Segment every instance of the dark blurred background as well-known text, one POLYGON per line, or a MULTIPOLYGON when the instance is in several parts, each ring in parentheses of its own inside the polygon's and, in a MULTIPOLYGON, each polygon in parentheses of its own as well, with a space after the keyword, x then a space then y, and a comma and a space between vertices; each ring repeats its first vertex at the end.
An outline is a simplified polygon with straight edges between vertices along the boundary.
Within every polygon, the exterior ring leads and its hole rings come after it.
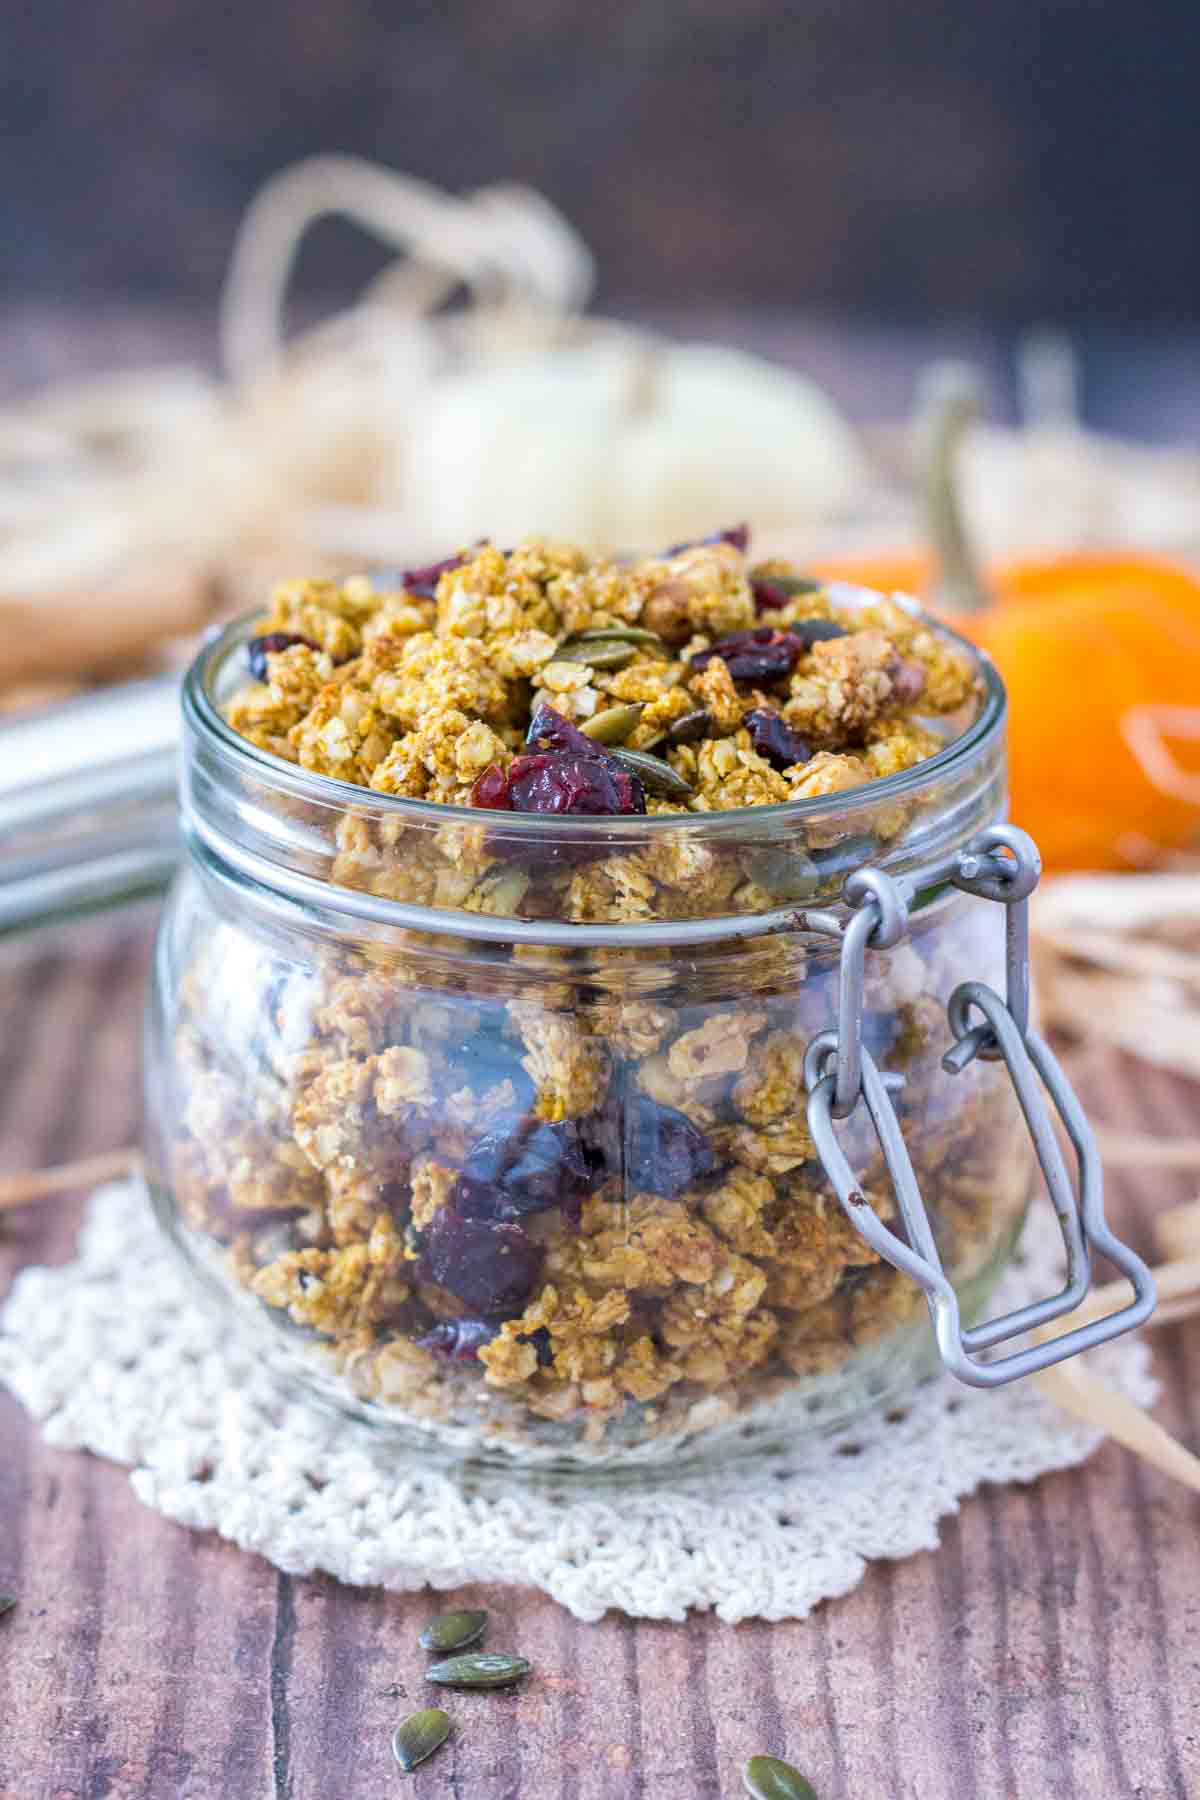
MULTIPOLYGON (((352 0, 262 0, 238 7, 169 0, 13 1, 0 28, 0 109, 7 145, 0 201, 4 293, 72 300, 99 294, 212 302, 239 214, 263 178, 295 158, 326 148, 360 153, 458 190, 509 177, 537 185, 568 214, 597 253, 604 304, 705 301, 904 318, 1172 322, 1194 317, 1200 292, 1198 22, 1196 0, 803 0, 490 0, 408 5, 352 0)), ((374 264, 359 234, 322 224, 306 249, 301 279, 330 292, 351 291, 374 264)))

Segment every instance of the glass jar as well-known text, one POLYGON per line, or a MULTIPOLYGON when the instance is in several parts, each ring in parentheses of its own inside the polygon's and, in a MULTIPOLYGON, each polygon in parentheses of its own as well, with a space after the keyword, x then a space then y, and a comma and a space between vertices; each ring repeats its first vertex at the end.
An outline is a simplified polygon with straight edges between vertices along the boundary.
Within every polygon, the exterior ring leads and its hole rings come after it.
POLYGON ((871 1110, 859 1104, 835 1128, 854 1178, 840 1202, 815 1139, 806 1091, 825 1071, 809 1046, 846 1016, 846 976, 839 971, 847 876, 867 863, 902 885, 912 902, 905 935, 862 953, 860 1030, 864 1067, 883 1072, 943 1266, 968 1316, 980 1308, 1019 1231, 1036 1162, 1005 1063, 979 1054, 948 1075, 949 997, 967 979, 1004 987, 1003 911, 944 877, 1004 806, 1003 688, 981 659, 979 703, 939 727, 946 747, 915 768, 853 791, 769 808, 701 814, 559 819, 427 805, 318 777, 255 748, 226 726, 220 708, 244 669, 245 622, 206 647, 184 685, 183 821, 190 857, 162 920, 148 1042, 148 1161, 158 1212, 171 1237, 283 1372, 424 1449, 569 1470, 657 1469, 834 1425, 912 1382, 932 1345, 921 1288, 868 1244, 853 1211, 865 1205, 882 1233, 906 1202, 871 1110))

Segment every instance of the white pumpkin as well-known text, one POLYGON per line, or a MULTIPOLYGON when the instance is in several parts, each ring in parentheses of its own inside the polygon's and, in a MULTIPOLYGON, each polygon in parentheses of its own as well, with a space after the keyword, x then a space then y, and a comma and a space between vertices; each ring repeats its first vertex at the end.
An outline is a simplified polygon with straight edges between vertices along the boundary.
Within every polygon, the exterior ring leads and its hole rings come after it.
POLYGON ((411 527, 418 525, 430 551, 485 535, 504 544, 536 531, 613 549, 651 546, 694 535, 748 515, 760 530, 826 521, 848 508, 863 489, 864 471, 852 432, 820 389, 806 378, 739 351, 701 344, 669 344, 624 332, 443 377, 430 391, 424 417, 414 423, 393 479, 411 527))

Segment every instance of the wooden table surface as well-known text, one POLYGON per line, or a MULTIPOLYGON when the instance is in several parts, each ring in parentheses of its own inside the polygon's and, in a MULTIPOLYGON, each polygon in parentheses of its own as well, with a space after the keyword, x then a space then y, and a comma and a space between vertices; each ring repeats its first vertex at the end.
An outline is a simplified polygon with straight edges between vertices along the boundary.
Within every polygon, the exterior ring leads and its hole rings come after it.
MULTIPOLYGON (((457 1698, 455 1742, 409 1781, 393 1765, 388 1738, 399 1716, 427 1701, 416 1634, 434 1607, 429 1597, 356 1591, 324 1578, 294 1580, 214 1538, 194 1535, 140 1507, 121 1468, 45 1446, 14 1401, 0 1394, 0 1587, 20 1597, 0 1628, 0 1800, 371 1800, 399 1792, 477 1800, 734 1800, 745 1758, 762 1751, 785 1755, 807 1773, 821 1800, 1182 1800, 1200 1795, 1200 1501, 1112 1446, 1082 1469, 1023 1488, 987 1489, 945 1524, 940 1552, 871 1569, 859 1590, 801 1623, 729 1627, 702 1615, 681 1626, 610 1618, 583 1626, 536 1592, 471 1587, 455 1598, 494 1611, 493 1642, 520 1648, 538 1672, 518 1693, 457 1698)), ((7 1169, 42 1164, 133 1141, 139 1113, 137 1038, 150 927, 144 915, 11 944, 0 955, 0 1158, 7 1169)), ((1084 1099, 1114 1126, 1167 1133, 1195 1127, 1198 1090, 1117 1059, 1093 1071, 1084 1099)), ((177 339, 117 325, 98 339, 28 313, 0 358, 0 378, 20 364, 31 377, 98 360, 115 342, 123 358, 177 339)), ((23 1263, 69 1259, 82 1203, 75 1197, 9 1216, 0 1230, 0 1295, 23 1263)), ((1200 1448, 1200 1322, 1155 1335, 1163 1422, 1200 1448)), ((1185 1180, 1157 1175, 1111 1181, 1112 1216, 1148 1252, 1153 1213, 1192 1194, 1185 1180)))

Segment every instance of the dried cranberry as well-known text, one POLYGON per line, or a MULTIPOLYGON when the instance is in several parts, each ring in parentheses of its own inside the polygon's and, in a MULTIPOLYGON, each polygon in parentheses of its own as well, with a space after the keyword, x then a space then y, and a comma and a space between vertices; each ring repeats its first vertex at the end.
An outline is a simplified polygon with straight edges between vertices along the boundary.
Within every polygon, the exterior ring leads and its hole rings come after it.
POLYGON ((531 752, 543 751, 570 752, 610 760, 605 754, 603 747, 585 734, 571 721, 545 703, 539 705, 532 717, 526 736, 526 749, 531 752))
MULTIPOLYGON (((526 749, 531 752, 568 752, 605 763, 612 771, 622 793, 627 791, 631 775, 618 756, 587 735, 571 721, 543 702, 533 715, 526 735, 526 749)), ((632 805, 623 805, 622 811, 644 811, 644 795, 639 802, 636 796, 641 793, 641 785, 635 776, 631 778, 635 797, 632 805)))
POLYGON ((638 1092, 614 1101, 586 1122, 595 1156, 603 1160, 602 1174, 620 1174, 628 1188, 673 1198, 698 1181, 717 1173, 722 1165, 703 1132, 683 1114, 638 1092))
POLYGON ((645 790, 641 779, 630 769, 618 763, 614 770, 614 779, 621 802, 620 810, 624 815, 645 814, 646 810, 645 790))
POLYGON ((735 527, 716 531, 699 539, 682 542, 671 546, 662 554, 668 558, 681 554, 691 549, 703 546, 728 543, 745 555, 748 548, 750 531, 748 523, 742 523, 735 527))
POLYGON ((404 590, 419 597, 431 598, 435 596, 437 586, 441 575, 462 565, 465 559, 460 552, 439 561, 402 572, 401 579, 404 590))
POLYGON ((583 1199, 598 1185, 598 1168, 576 1120, 549 1123, 527 1115, 513 1131, 498 1131, 481 1138, 468 1152, 454 1203, 463 1216, 511 1222, 558 1205, 572 1222, 577 1223, 583 1199))
POLYGON ((657 1103, 647 1096, 638 1098, 626 1126, 631 1179, 635 1187, 669 1197, 720 1170, 720 1161, 702 1130, 682 1113, 657 1103))
POLYGON ((709 649, 691 657, 691 668, 699 672, 718 656, 725 662, 734 681, 752 682, 773 681, 789 674, 803 653, 805 644, 789 631, 777 631, 767 626, 733 633, 709 649))
POLYGON ((470 802, 473 807, 504 810, 511 810, 511 803, 508 773, 498 764, 492 764, 484 770, 476 780, 471 791, 470 802))
POLYGON ((896 657, 894 664, 889 664, 888 670, 892 681, 892 697, 899 705, 910 705, 920 698, 926 687, 926 672, 922 665, 914 660, 896 657))
POLYGON ((443 1360, 455 1363, 462 1363, 477 1360, 478 1350, 497 1336, 498 1326, 480 1318, 460 1317, 455 1319, 439 1321, 425 1334, 416 1340, 418 1347, 428 1350, 443 1360))
POLYGON ((644 791, 637 778, 616 764, 596 754, 550 751, 516 757, 508 772, 509 804, 517 812, 568 815, 598 815, 643 814, 646 810, 644 791))
POLYGON ((769 609, 781 609, 792 599, 799 595, 819 592, 823 584, 813 578, 776 575, 757 576, 751 575, 751 587, 756 608, 759 614, 769 609))
POLYGON ((756 751, 779 770, 811 760, 812 752, 808 744, 788 726, 778 712, 768 708, 756 708, 746 714, 743 721, 756 751))
POLYGON ((787 628, 790 633, 799 639, 805 648, 809 648, 817 642, 840 638, 849 635, 848 629, 830 620, 819 618, 814 618, 791 622, 787 628))
POLYGON ((318 650, 319 646, 303 635, 279 631, 251 638, 247 645, 247 651, 250 675, 260 681, 267 681, 269 673, 267 659, 270 655, 279 653, 297 645, 305 645, 311 649, 318 650))
POLYGON ((438 1209, 429 1225, 420 1264, 421 1276, 455 1294, 478 1314, 493 1317, 513 1316, 522 1310, 536 1283, 542 1266, 543 1251, 519 1225, 464 1217, 451 1203, 438 1209))
POLYGON ((645 813, 645 795, 640 781, 567 719, 544 704, 536 710, 527 733, 528 754, 516 757, 506 772, 494 764, 483 772, 472 789, 471 804, 492 809, 561 814, 606 815, 645 813))

